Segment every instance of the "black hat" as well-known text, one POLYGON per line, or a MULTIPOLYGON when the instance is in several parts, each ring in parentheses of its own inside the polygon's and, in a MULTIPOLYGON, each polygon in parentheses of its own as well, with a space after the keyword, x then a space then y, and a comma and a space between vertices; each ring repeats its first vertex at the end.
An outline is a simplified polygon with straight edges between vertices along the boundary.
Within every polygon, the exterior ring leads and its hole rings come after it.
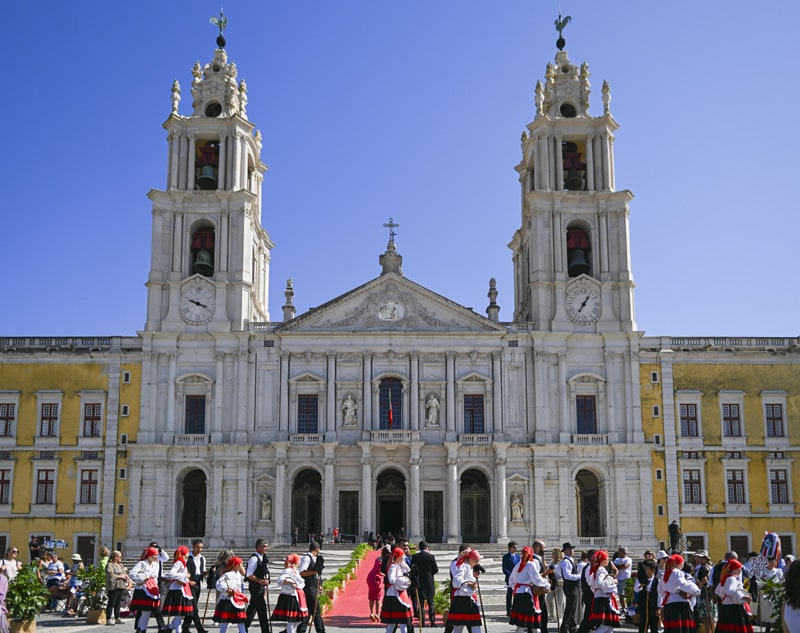
POLYGON ((562 546, 562 552, 566 550, 567 549, 574 549, 574 547, 571 543, 567 542, 564 542, 562 546))

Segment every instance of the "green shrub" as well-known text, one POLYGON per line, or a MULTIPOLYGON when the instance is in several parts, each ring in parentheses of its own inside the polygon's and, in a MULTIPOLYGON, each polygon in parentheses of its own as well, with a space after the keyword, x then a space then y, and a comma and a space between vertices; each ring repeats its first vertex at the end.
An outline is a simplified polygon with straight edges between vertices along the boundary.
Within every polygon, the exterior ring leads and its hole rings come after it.
POLYGON ((36 617, 48 603, 51 597, 49 592, 42 584, 34 568, 29 566, 19 571, 14 580, 9 583, 8 591, 6 597, 6 606, 8 610, 10 620, 25 622, 34 621, 36 617))

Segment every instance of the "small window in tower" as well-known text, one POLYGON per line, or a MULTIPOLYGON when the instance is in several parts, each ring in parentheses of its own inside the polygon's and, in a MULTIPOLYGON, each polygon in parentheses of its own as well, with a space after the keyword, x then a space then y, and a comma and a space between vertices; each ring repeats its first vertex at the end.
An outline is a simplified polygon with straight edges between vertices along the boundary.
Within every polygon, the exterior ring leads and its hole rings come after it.
POLYGON ((195 169, 196 188, 203 190, 216 190, 218 181, 219 149, 219 141, 215 140, 210 140, 206 141, 198 141, 196 146, 195 169))
POLYGON ((585 144, 573 141, 563 141, 562 146, 563 176, 564 176, 563 189, 567 191, 586 191, 586 175, 587 165, 584 159, 586 155, 585 144))
POLYGON ((215 233, 213 228, 204 227, 196 231, 193 236, 191 250, 192 274, 200 274, 207 277, 211 277, 214 272, 214 251, 215 233))
POLYGON ((205 110, 205 116, 207 117, 214 118, 219 117, 222 112, 222 107, 220 103, 215 102, 211 102, 206 105, 205 110))
POLYGON ((560 112, 563 117, 568 118, 573 118, 577 116, 577 111, 574 105, 570 103, 563 103, 560 107, 560 112))
POLYGON ((590 260, 591 262, 591 244, 588 232, 582 229, 574 228, 568 228, 567 233, 568 276, 572 278, 585 274, 590 275, 591 271, 590 260))

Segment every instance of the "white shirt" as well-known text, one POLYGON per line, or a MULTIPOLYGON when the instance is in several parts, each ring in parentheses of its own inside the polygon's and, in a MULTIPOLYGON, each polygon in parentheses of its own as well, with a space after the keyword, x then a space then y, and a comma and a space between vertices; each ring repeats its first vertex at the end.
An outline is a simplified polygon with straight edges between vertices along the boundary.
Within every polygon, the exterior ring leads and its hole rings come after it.
POLYGON ((631 577, 632 559, 629 557, 625 556, 616 558, 613 562, 618 570, 617 579, 620 584, 624 581, 631 577), (622 566, 627 565, 626 568, 622 566))

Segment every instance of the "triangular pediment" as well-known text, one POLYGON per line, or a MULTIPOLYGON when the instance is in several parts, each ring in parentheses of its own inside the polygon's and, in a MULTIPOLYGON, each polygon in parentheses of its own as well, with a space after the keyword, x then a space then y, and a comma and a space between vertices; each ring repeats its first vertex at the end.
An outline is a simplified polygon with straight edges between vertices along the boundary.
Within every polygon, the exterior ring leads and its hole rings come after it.
POLYGON ((361 286, 301 315, 277 327, 276 332, 290 333, 303 332, 384 332, 388 331, 415 332, 506 332, 504 327, 472 311, 397 274, 387 273, 361 286))

